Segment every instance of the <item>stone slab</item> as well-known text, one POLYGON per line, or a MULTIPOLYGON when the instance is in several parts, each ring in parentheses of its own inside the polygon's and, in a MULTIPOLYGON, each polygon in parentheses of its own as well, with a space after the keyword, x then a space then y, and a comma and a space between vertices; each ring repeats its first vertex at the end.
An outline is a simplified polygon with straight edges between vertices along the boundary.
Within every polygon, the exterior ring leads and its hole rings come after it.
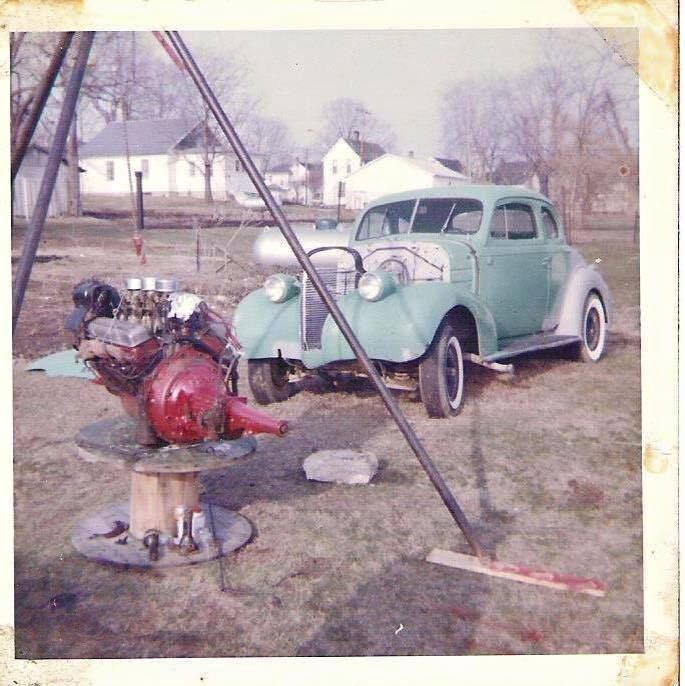
POLYGON ((184 557, 170 546, 160 545, 160 559, 154 562, 149 559, 149 552, 141 540, 135 538, 127 532, 111 538, 104 538, 102 534, 111 531, 115 521, 129 522, 128 502, 111 504, 81 520, 75 527, 71 538, 72 544, 77 551, 90 559, 98 562, 129 566, 152 568, 188 565, 209 561, 234 551, 248 543, 253 535, 253 527, 248 519, 237 513, 216 505, 212 505, 212 512, 218 544, 214 544, 210 526, 208 505, 204 504, 203 508, 206 512, 207 526, 195 539, 199 546, 199 552, 184 557), (116 543, 126 537, 126 544, 116 543))
POLYGON ((369 452, 346 449, 331 449, 314 452, 304 460, 303 466, 307 479, 319 481, 346 484, 368 484, 378 470, 378 461, 375 455, 369 452))

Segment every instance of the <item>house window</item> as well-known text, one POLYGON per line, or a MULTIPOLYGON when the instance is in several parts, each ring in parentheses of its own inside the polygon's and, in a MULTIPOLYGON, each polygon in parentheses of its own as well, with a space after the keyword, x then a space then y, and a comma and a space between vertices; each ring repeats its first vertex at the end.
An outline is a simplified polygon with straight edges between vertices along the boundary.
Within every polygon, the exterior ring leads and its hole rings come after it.
POLYGON ((241 164, 239 160, 237 159, 236 158, 234 167, 236 172, 240 172, 241 170, 241 164))
POLYGON ((194 163, 189 161, 188 164, 188 173, 190 177, 194 177, 196 172, 196 168, 194 163))
POLYGON ((338 172, 337 161, 333 161, 332 166, 332 173, 333 175, 337 175, 338 172))
POLYGON ((149 160, 145 159, 141 159, 141 167, 142 177, 147 179, 149 176, 149 160))
POLYGON ((346 174, 349 175, 353 172, 352 171, 351 163, 348 161, 346 165, 346 174))
POLYGON ((106 177, 108 181, 113 181, 115 177, 114 166, 114 161, 107 161, 106 164, 106 177))

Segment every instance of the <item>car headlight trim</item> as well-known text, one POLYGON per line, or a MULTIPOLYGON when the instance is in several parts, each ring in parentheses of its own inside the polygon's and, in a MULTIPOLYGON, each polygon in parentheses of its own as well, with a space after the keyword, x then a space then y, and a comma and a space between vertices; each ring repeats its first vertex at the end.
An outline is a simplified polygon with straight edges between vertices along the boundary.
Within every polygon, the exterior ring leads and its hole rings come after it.
POLYGON ((286 301, 299 292, 299 284, 296 278, 290 275, 284 274, 276 274, 268 277, 265 281, 263 287, 266 295, 269 300, 275 303, 281 303, 286 301))

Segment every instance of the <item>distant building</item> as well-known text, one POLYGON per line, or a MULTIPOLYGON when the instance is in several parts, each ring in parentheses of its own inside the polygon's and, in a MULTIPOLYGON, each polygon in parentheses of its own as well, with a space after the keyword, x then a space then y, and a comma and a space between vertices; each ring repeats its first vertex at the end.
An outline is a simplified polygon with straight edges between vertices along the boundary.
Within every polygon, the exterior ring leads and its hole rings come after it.
MULTIPOLYGON (((25 154, 12 186, 12 212, 14 216, 21 216, 29 220, 33 212, 45 169, 49 153, 49 149, 37 144, 31 144, 25 154)), ((67 184, 68 164, 67 160, 63 158, 60 165, 53 192, 48 209, 48 216, 52 217, 66 214, 68 198, 67 184)), ((83 172, 83 168, 78 169, 83 172)))
POLYGON ((512 185, 519 185, 539 192, 541 186, 539 177, 531 168, 528 162, 524 161, 500 161, 490 180, 495 184, 512 185))
POLYGON ((300 204, 309 205, 320 205, 323 201, 322 195, 323 187, 323 167, 321 163, 314 163, 304 162, 297 160, 291 167, 291 182, 294 193, 294 201, 300 204))
POLYGON ((291 200, 292 187, 291 180, 292 173, 290 164, 278 164, 267 169, 264 174, 265 181, 268 186, 281 189, 281 198, 291 200))
POLYGON ((292 164, 278 164, 266 170, 265 177, 267 184, 280 190, 280 195, 282 199, 288 202, 306 205, 321 204, 322 200, 322 165, 318 163, 307 163, 297 160, 292 164))
POLYGON ((469 179, 462 174, 441 164, 434 159, 420 158, 410 155, 405 156, 386 153, 362 167, 348 177, 345 182, 345 206, 350 209, 360 209, 382 195, 414 189, 430 187, 451 186, 469 183, 469 179))
MULTIPOLYGON (((166 195, 182 195, 203 196, 205 188, 203 146, 204 131, 202 122, 183 119, 143 120, 110 123, 89 142, 81 146, 79 153, 80 163, 88 172, 81 188, 84 193, 124 194, 130 192, 129 165, 132 179, 135 171, 142 171, 144 192, 166 195)), ((212 190, 215 199, 226 199, 238 192, 252 192, 254 187, 233 151, 212 141, 210 151, 211 168, 212 190)), ((253 159, 259 168, 263 156, 252 154, 253 159)))
POLYGON ((365 165, 384 154, 385 150, 378 144, 360 139, 359 132, 355 131, 351 138, 340 137, 322 158, 323 171, 323 205, 333 205, 338 204, 339 184, 345 182, 348 177, 365 165))

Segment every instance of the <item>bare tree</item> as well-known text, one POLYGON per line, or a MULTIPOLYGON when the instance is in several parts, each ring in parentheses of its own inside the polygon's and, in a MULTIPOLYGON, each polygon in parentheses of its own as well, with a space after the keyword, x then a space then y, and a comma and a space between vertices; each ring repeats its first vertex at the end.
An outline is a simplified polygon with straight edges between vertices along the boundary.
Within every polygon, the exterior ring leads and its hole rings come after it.
POLYGON ((454 86, 448 90, 442 102, 441 110, 443 146, 448 155, 457 156, 461 161, 467 176, 474 180, 485 181, 492 178, 501 160, 505 143, 505 130, 502 118, 494 115, 503 106, 504 96, 504 87, 498 83, 487 83, 472 81, 465 81, 454 86))
POLYGON ((245 122, 244 127, 247 148, 261 156, 262 171, 266 171, 276 159, 280 161, 290 157, 289 152, 292 146, 287 126, 281 120, 254 115, 245 122))
POLYGON ((570 227, 589 211, 595 199, 620 180, 620 169, 635 167, 636 151, 632 150, 626 126, 636 119, 637 97, 636 80, 632 71, 605 46, 584 40, 578 35, 571 38, 548 32, 541 41, 541 60, 535 68, 505 83, 491 82, 481 86, 471 83, 459 83, 449 91, 442 112, 444 141, 446 146, 462 155, 469 171, 478 179, 489 179, 500 161, 523 161, 530 174, 537 177, 541 191, 559 202, 570 227))
POLYGON ((329 148, 339 137, 352 138, 354 131, 359 131, 361 138, 365 140, 377 143, 390 152, 396 145, 396 136, 389 124, 370 111, 362 101, 350 98, 338 98, 327 103, 322 110, 323 126, 320 136, 320 144, 325 149, 329 148))

